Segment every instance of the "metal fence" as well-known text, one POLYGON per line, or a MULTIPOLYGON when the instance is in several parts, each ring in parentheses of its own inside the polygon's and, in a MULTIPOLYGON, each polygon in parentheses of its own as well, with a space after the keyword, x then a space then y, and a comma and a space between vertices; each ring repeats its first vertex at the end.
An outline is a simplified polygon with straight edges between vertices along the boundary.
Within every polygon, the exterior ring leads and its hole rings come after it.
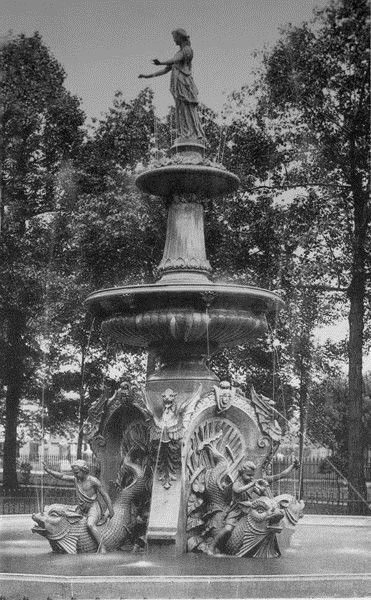
MULTIPOLYGON (((43 471, 43 462, 47 463, 52 469, 63 471, 70 471, 70 465, 77 457, 71 454, 63 458, 52 454, 44 454, 43 456, 39 453, 36 454, 20 455, 17 459, 17 465, 19 470, 21 469, 22 465, 29 464, 33 472, 38 472, 43 471)), ((82 458, 87 462, 90 467, 97 463, 95 456, 90 453, 83 453, 82 458)), ((3 456, 0 456, 0 469, 3 469, 3 456)))
MULTIPOLYGON (((274 495, 285 493, 289 493, 298 496, 300 485, 300 479, 302 479, 302 487, 303 491, 302 496, 306 504, 305 512, 317 514, 346 514, 349 509, 349 502, 348 495, 349 485, 347 480, 345 474, 339 474, 326 459, 304 459, 301 470, 297 471, 293 470, 289 475, 272 483, 271 487, 274 495)), ((289 466, 290 462, 287 460, 277 460, 275 459, 272 464, 272 474, 275 475, 279 473, 289 466)), ((369 478, 370 472, 370 464, 366 464, 365 478, 369 478)), ((367 498, 364 498, 364 509, 367 505, 367 498)))
POLYGON ((45 487, 41 488, 37 486, 28 486, 26 487, 21 487, 15 491, 8 491, 0 488, 0 514, 26 514, 40 512, 44 506, 56 503, 61 504, 76 504, 75 489, 70 487, 45 487))
MULTIPOLYGON (((22 472, 19 473, 20 488, 14 493, 0 488, 0 513, 4 514, 21 513, 31 513, 37 511, 42 504, 63 503, 72 504, 76 502, 74 490, 69 482, 62 488, 61 482, 41 474, 43 470, 41 457, 30 456, 27 461, 32 467, 28 486, 22 483, 22 472)), ((305 513, 345 514, 348 510, 348 484, 346 478, 337 473, 325 459, 304 459, 301 474, 303 485, 303 498, 306 504, 305 513)), ((294 470, 289 475, 275 481, 271 484, 272 490, 275 495, 287 493, 297 496, 299 492, 300 478, 300 472, 294 470)), ((45 456, 44 459, 54 470, 66 472, 70 471, 70 462, 54 456, 45 456)), ((276 475, 288 467, 291 461, 274 459, 270 474, 276 475)), ((85 458, 91 468, 92 474, 96 474, 97 463, 95 457, 87 456, 85 458)), ((370 473, 370 465, 367 465, 366 475, 370 473)))

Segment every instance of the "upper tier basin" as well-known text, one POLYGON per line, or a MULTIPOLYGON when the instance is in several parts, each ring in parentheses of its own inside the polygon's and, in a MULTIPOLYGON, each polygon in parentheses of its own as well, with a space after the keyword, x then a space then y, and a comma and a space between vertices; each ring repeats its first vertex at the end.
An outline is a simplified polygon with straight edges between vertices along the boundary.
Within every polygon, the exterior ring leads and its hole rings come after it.
POLYGON ((171 164, 171 165, 155 168, 145 171, 136 177, 136 183, 137 187, 146 193, 166 197, 178 194, 201 194, 206 197, 212 197, 230 193, 237 189, 239 185, 239 178, 232 173, 224 169, 217 167, 199 165, 183 164, 171 164))

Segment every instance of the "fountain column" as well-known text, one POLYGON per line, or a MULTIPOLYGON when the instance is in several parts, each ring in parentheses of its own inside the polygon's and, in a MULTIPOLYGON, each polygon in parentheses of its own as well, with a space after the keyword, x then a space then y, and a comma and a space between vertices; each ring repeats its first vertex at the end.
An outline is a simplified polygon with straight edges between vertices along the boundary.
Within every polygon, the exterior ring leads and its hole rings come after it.
POLYGON ((204 283, 210 281, 211 265, 207 259, 204 236, 204 211, 202 202, 198 201, 196 194, 190 195, 174 195, 170 200, 168 212, 167 233, 163 257, 158 268, 161 275, 159 280, 163 283, 178 283, 185 282, 204 283))

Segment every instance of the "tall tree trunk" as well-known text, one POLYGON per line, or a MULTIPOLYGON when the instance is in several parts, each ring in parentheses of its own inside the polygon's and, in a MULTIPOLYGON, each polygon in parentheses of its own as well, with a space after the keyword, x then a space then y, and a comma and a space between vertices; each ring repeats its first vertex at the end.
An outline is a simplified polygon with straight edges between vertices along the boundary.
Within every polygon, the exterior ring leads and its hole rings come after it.
POLYGON ((6 406, 5 429, 4 451, 3 484, 4 488, 13 489, 17 487, 17 473, 16 469, 17 447, 17 428, 19 408, 24 376, 24 343, 23 338, 25 327, 25 320, 23 315, 19 313, 12 313, 9 317, 8 321, 7 350, 7 362, 6 383, 7 387, 6 396, 6 406))
POLYGON ((365 440, 363 418, 363 390, 362 361, 363 341, 365 284, 366 280, 365 271, 366 252, 365 248, 367 229, 367 198, 360 188, 357 178, 353 185, 354 207, 354 236, 352 274, 352 278, 348 293, 350 302, 349 323, 349 372, 348 449, 349 453, 348 474, 349 485, 348 504, 348 514, 363 514, 366 510, 366 504, 362 499, 366 499, 365 468, 365 440))

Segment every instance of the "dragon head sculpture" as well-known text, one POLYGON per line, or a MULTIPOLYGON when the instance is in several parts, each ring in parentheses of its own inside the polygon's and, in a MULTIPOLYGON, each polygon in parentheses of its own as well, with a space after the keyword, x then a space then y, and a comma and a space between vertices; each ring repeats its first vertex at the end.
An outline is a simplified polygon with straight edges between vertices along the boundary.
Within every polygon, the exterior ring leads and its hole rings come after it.
POLYGON ((76 553, 76 546, 80 529, 81 521, 84 517, 77 512, 73 506, 58 504, 45 506, 43 513, 32 514, 32 519, 36 522, 36 526, 32 527, 32 532, 37 533, 48 540, 54 552, 61 553, 67 553, 72 554, 76 553))
POLYGON ((250 509, 247 515, 249 522, 253 530, 265 532, 277 532, 281 531, 283 524, 282 522, 285 514, 276 500, 277 499, 266 496, 262 496, 250 502, 243 503, 246 507, 250 509))
POLYGON ((234 528, 226 546, 227 553, 240 557, 263 557, 267 558, 280 556, 276 536, 282 529, 285 514, 283 509, 279 505, 275 498, 267 496, 262 496, 252 501, 242 502, 244 515, 239 520, 234 528))

